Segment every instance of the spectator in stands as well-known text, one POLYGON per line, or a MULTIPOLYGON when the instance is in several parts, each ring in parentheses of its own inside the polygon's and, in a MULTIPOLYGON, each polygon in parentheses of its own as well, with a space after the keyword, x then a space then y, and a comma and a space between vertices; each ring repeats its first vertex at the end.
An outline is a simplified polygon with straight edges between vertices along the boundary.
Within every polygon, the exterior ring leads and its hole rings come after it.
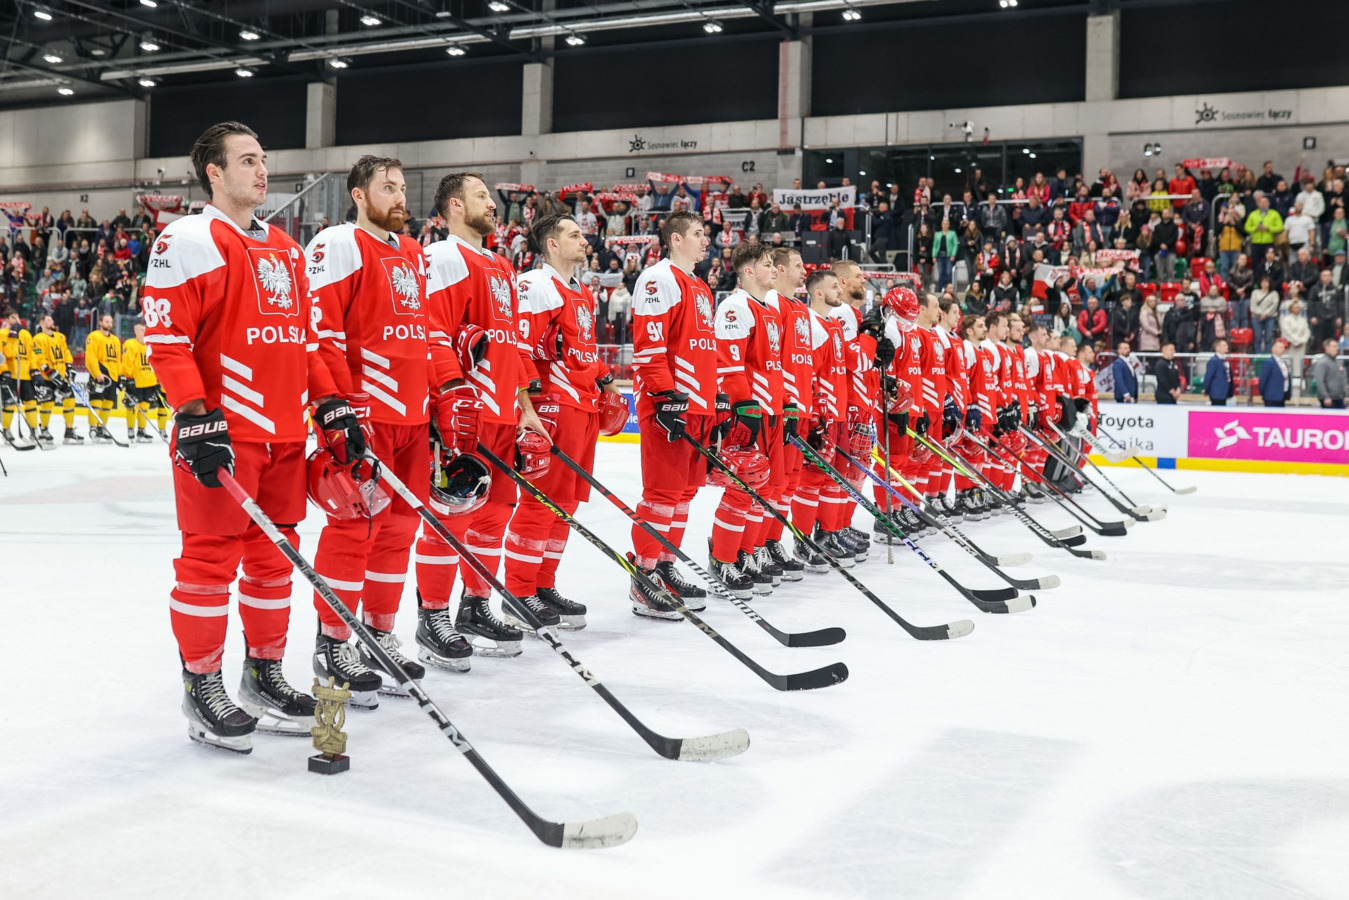
POLYGON ((132 223, 130 218, 127 214, 127 210, 123 208, 119 210, 117 216, 112 219, 111 224, 114 229, 126 229, 130 227, 132 223))
POLYGON ((792 212, 789 218, 789 230, 795 233, 799 242, 804 231, 809 230, 810 226, 810 218, 803 210, 799 203, 793 204, 792 212))
POLYGON ((1303 379, 1304 361, 1311 338, 1311 332, 1307 319, 1304 315, 1300 301, 1294 300, 1280 320, 1279 326, 1282 340, 1288 342, 1292 373, 1291 395, 1295 406, 1300 396, 1303 379))
MULTIPOLYGON (((1256 354, 1268 353, 1272 343, 1276 324, 1280 312, 1281 298, 1278 289, 1273 286, 1268 275, 1263 275, 1257 288, 1252 292, 1250 300, 1250 312, 1253 323, 1256 354)), ((1234 327, 1238 327, 1234 315, 1234 327)))
POLYGON ((1169 194, 1181 196, 1171 201, 1173 208, 1178 209, 1182 207, 1193 194, 1197 192, 1198 185, 1192 175, 1181 163, 1177 163, 1174 167, 1175 174, 1167 185, 1169 194))
POLYGON ((717 234, 713 241, 713 246, 717 252, 727 252, 732 251, 735 246, 739 244, 741 239, 738 229, 723 227, 717 234))
POLYGON ((1226 278, 1218 271, 1217 265, 1213 259, 1207 259, 1198 280, 1198 287, 1201 294, 1206 294, 1210 286, 1216 284, 1221 288, 1227 284, 1226 278))
POLYGON ((1217 340, 1228 337, 1227 302, 1218 291, 1211 288, 1210 292, 1199 301, 1199 320, 1198 324, 1200 349, 1205 351, 1211 349, 1217 340))
POLYGON ((1274 173, 1274 166, 1272 161, 1264 161, 1262 168, 1262 173, 1257 180, 1255 185, 1256 189, 1267 194, 1274 191, 1279 181, 1284 180, 1282 176, 1274 173))
POLYGON ((1106 187, 1096 207, 1096 218, 1105 236, 1105 242, 1098 242, 1101 246, 1105 246, 1113 240, 1123 210, 1112 189, 1106 187))
POLYGON ((1266 244, 1259 252, 1263 255, 1256 262, 1253 268, 1254 281, 1265 275, 1269 275, 1272 284, 1282 285, 1286 279, 1283 266, 1274 247, 1266 244))
POLYGON ((901 245, 898 222, 887 201, 881 200, 872 214, 872 240, 870 250, 870 256, 873 262, 884 265, 889 263, 889 252, 899 250, 901 245))
POLYGON ((1256 208, 1246 219, 1245 230, 1250 239, 1253 251, 1257 253, 1263 253, 1264 248, 1272 248, 1276 236, 1284 231, 1283 220, 1279 213, 1271 207, 1269 195, 1263 193, 1256 193, 1256 208))
POLYGON ((748 199, 738 184, 732 184, 726 200, 728 208, 733 209, 743 209, 749 207, 749 201, 748 199))
POLYGON ((74 227, 85 233, 85 237, 96 228, 97 224, 90 214, 87 208, 82 209, 81 215, 75 222, 74 227))
POLYGON ((1165 179, 1160 176, 1155 179, 1147 202, 1149 211, 1159 213, 1163 210, 1171 207, 1170 201, 1167 197, 1168 191, 1165 179))
POLYGON ((828 233, 827 250, 831 262, 846 259, 855 259, 857 255, 852 239, 852 233, 848 230, 846 219, 841 216, 836 220, 836 227, 828 233))
POLYGON ((1285 402, 1291 393, 1291 373, 1289 360, 1285 356, 1287 344, 1282 337, 1273 342, 1271 350, 1272 356, 1263 363, 1258 380, 1258 387, 1265 406, 1279 408, 1285 406, 1285 402))
POLYGON ((1197 188, 1184 203, 1180 211, 1181 221, 1192 246, 1197 245, 1197 238, 1207 230, 1211 209, 1209 204, 1197 188))
POLYGON ((1338 345, 1334 338, 1328 338, 1320 343, 1322 353, 1315 361, 1312 368, 1312 377, 1315 382, 1321 407, 1331 409, 1345 409, 1346 387, 1345 373, 1337 359, 1338 345))
POLYGON ((1128 341, 1122 341, 1117 344, 1117 356, 1112 365, 1115 401, 1121 403, 1136 403, 1138 398, 1138 380, 1130 357, 1131 349, 1128 341))
POLYGON ((1181 392, 1181 381, 1179 371, 1174 361, 1176 349, 1174 343, 1168 342, 1161 346, 1161 357, 1155 361, 1152 371, 1156 381, 1156 386, 1154 394, 1156 403, 1175 405, 1181 392))
POLYGON ((1112 345, 1118 345, 1123 342, 1132 345, 1136 339, 1138 327, 1138 311, 1133 305, 1132 296, 1126 293, 1121 296, 1119 305, 1110 312, 1110 339, 1112 345))
POLYGON ((1185 298, 1178 296, 1171 310, 1167 312, 1163 320, 1163 344, 1170 343, 1174 345, 1179 353, 1193 353, 1196 348, 1198 305, 1192 304, 1185 298))
POLYGON ((1125 296, 1130 297, 1134 308, 1141 307, 1143 300, 1143 293, 1137 285, 1137 278, 1134 273, 1126 269, 1115 278, 1113 285, 1109 286, 1105 298, 1105 304, 1107 308, 1112 309, 1117 308, 1125 296))
POLYGON ((989 311, 989 300, 988 296, 979 280, 975 279, 969 283, 962 305, 965 312, 972 315, 985 316, 989 311))
POLYGON ((1326 228, 1327 232, 1326 248, 1332 259, 1337 254, 1345 252, 1349 245, 1349 219, 1346 219, 1346 211, 1344 206, 1337 206, 1332 209, 1326 228))
POLYGON ((1305 245, 1297 249, 1295 261, 1289 267, 1286 278, 1289 283, 1299 283, 1304 292, 1308 291, 1318 280, 1320 267, 1311 258, 1311 253, 1305 245))
POLYGON ((1145 171, 1140 168, 1135 171, 1133 177, 1125 184, 1125 200, 1131 206, 1139 199, 1146 200, 1151 191, 1151 187, 1145 171))
POLYGON ((1045 227, 1049 221, 1049 210, 1042 205, 1038 194, 1031 194, 1028 198, 1028 203, 1020 212, 1021 235, 1034 234, 1036 230, 1045 227))
POLYGON ((1062 207, 1056 207, 1046 228, 1045 234, 1051 248, 1051 253, 1047 254, 1052 265, 1060 265, 1064 252, 1071 252, 1072 228, 1066 217, 1062 207))
POLYGON ((1329 267, 1332 272, 1332 282, 1338 286, 1343 287, 1349 287, 1349 265, 1346 261, 1346 251, 1342 249, 1334 253, 1332 265, 1329 267))
POLYGON ((1050 179, 1050 198, 1051 202, 1060 199, 1067 199, 1073 183, 1068 179, 1065 167, 1059 167, 1054 178, 1050 179))
POLYGON ((921 286, 925 289, 930 286, 932 278, 934 236, 926 221, 919 225, 914 238, 914 256, 912 271, 918 274, 921 286))
POLYGON ((1209 358, 1206 368, 1204 383, 1204 392, 1210 399, 1211 406, 1225 406, 1231 390, 1231 378, 1225 358, 1228 348, 1228 344, 1226 338, 1218 338, 1213 345, 1214 355, 1209 358))
POLYGON ((1147 294, 1144 298, 1143 305, 1138 313, 1137 324, 1137 344, 1139 351, 1144 353, 1160 351, 1161 347, 1163 315, 1158 306, 1158 297, 1154 294, 1147 294))
POLYGON ((1093 343, 1106 337, 1110 328, 1110 323, 1105 311, 1099 308, 1098 300, 1093 296, 1087 298, 1086 305, 1078 315, 1077 329, 1087 343, 1093 343))
POLYGON ((770 234, 776 232, 782 232, 790 230, 791 224, 791 217, 781 209, 780 204, 772 203, 766 211, 760 216, 759 227, 761 234, 770 234))
POLYGON ((991 241, 995 246, 1000 244, 1009 226, 1009 220, 1005 209, 997 203, 997 197, 995 193, 989 191, 986 204, 979 208, 977 218, 979 229, 985 241, 991 241))
POLYGON ((1331 269, 1324 269, 1319 275, 1317 283, 1312 287, 1307 297, 1310 323, 1314 339, 1318 344, 1326 338, 1337 336, 1343 325, 1345 288, 1333 283, 1331 269))
POLYGON ((1176 276, 1175 267, 1175 260, 1177 252, 1177 244, 1181 238, 1180 229, 1171 207, 1166 207, 1161 212, 1161 220, 1153 229, 1152 249, 1158 272, 1158 280, 1164 282, 1173 282, 1176 276))
POLYGON ((1105 235, 1100 225, 1096 220, 1094 207, 1084 210, 1082 218, 1073 229, 1073 254, 1081 256, 1090 241, 1098 247, 1104 245, 1105 235))
POLYGON ((1001 310, 1007 312, 1016 312, 1020 305, 1020 291, 1013 281, 1012 269, 1002 269, 998 277, 998 282, 992 293, 991 303, 993 309, 1001 310))

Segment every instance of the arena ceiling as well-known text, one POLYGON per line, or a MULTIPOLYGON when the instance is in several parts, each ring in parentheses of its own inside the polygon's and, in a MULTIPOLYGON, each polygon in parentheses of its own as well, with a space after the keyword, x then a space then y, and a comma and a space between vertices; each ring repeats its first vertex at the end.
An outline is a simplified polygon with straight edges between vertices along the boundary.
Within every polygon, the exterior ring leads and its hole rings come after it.
POLYGON ((535 61, 564 54, 650 47, 653 53, 669 52, 688 42, 723 42, 733 64, 736 41, 965 21, 976 27, 1006 16, 1058 15, 1181 2, 1187 0, 592 0, 180 0, 5 0, 0 3, 0 37, 4 53, 0 69, 0 107, 32 106, 152 94, 157 88, 254 78, 255 85, 282 76, 339 80, 346 73, 439 66, 470 66, 480 61, 535 61))

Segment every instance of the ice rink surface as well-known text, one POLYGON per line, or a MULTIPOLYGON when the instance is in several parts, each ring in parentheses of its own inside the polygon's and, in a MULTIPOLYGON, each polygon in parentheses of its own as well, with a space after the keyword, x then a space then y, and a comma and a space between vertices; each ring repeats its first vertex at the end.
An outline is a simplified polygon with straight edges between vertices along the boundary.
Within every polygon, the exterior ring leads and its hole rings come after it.
MULTIPOLYGON (((1345 557, 1349 479, 1179 471, 1164 474, 1175 484, 1198 484, 1197 494, 1174 497, 1139 469, 1107 470, 1139 503, 1169 505, 1165 521, 1138 524, 1126 538, 1089 537, 1110 559, 1085 562, 1045 546, 1007 516, 965 527, 990 552, 1034 552, 1016 578, 1059 573, 1062 587, 1037 593, 1038 608, 1012 617, 981 614, 901 546, 889 567, 882 547, 853 572, 910 621, 925 625, 970 618, 977 629, 956 642, 917 643, 835 574, 815 575, 751 603, 783 631, 843 626, 849 637, 834 648, 785 649, 729 605, 712 597, 705 619, 767 668, 785 674, 844 660, 852 672, 847 682, 814 692, 778 694, 689 624, 639 620, 629 613, 624 573, 576 538, 562 563, 559 587, 590 607, 590 627, 562 639, 648 726, 673 737, 747 728, 753 741, 745 755, 712 764, 660 759, 552 652, 533 640, 516 660, 477 659, 466 676, 433 670, 422 684, 519 795, 545 818, 574 821, 629 810, 641 823, 631 844, 607 851, 560 851, 541 845, 411 702, 386 699, 378 712, 348 712, 350 773, 326 778, 306 771, 310 741, 257 735, 251 757, 207 749, 187 740, 167 604, 177 537, 163 445, 1 453, 11 475, 0 480, 5 668, 16 676, 0 712, 0 898, 25 898, 753 898, 1349 898, 1349 563, 1345 557)), ((287 671, 293 683, 308 687, 315 614, 297 576, 287 671)), ((631 504, 640 496, 636 445, 601 444, 596 473, 631 504)), ((971 587, 1002 585, 944 538, 924 539, 931 555, 971 587)), ((577 515, 621 549, 628 549, 628 521, 598 496, 577 515)), ((695 501, 686 547, 700 560, 718 492, 709 488, 695 501)), ((233 608, 225 680, 234 694, 244 647, 233 608)), ((415 628, 411 578, 397 630, 409 645, 415 628)), ((1075 523, 1046 503, 1029 510, 1053 529, 1075 523)), ((320 522, 312 513, 300 531, 311 554, 320 522)), ((1118 518, 1098 495, 1085 501, 1101 518, 1118 518)))

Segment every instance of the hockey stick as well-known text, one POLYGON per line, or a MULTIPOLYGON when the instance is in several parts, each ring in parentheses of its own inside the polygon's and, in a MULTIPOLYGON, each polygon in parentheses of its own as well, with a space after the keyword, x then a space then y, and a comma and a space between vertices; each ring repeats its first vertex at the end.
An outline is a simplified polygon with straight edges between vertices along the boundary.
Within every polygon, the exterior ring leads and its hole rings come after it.
POLYGON ((620 813, 590 821, 557 823, 543 819, 525 804, 478 753, 442 711, 378 642, 360 619, 337 596, 329 585, 276 527, 246 490, 224 469, 217 469, 217 475, 222 485, 249 516, 323 598, 386 672, 390 673, 498 794, 541 841, 553 847, 590 849, 616 846, 628 842, 636 832, 637 821, 630 813, 620 813))
POLYGON ((729 592, 722 583, 703 568, 653 526, 643 519, 578 463, 554 445, 551 452, 574 472, 608 499, 635 524, 699 576, 713 593, 729 602, 785 646, 794 647, 825 646, 841 642, 847 636, 843 629, 835 627, 801 633, 784 633, 770 624, 746 603, 729 592))
MULTIPOLYGON (((1131 505, 1126 507, 1107 496, 1121 512, 1145 521, 1158 521, 1166 517, 1167 508, 1140 505, 1134 501, 1110 479, 1108 475, 1091 459, 1089 453, 1083 453, 1083 457, 1088 465, 1111 487, 1118 496, 1131 505)), ((1034 435, 1043 448, 1054 453, 1067 466, 1071 458, 1062 448, 1034 435)), ((1057 427, 1056 423, 1050 422, 1050 426, 1061 439, 1067 439, 1068 435, 1057 427)), ((1028 434, 1033 434, 1029 429, 1025 429, 1028 434)), ((1086 441, 1093 446, 1094 442, 1086 441)))
POLYGON ((503 585, 488 568, 453 535, 426 506, 387 466, 381 465, 381 477, 423 520, 443 540, 459 554, 462 560, 490 585, 522 620, 528 623, 538 636, 546 643, 656 752, 667 759, 701 761, 725 758, 744 752, 749 747, 749 736, 744 729, 736 729, 715 735, 683 739, 666 737, 651 730, 631 712, 578 660, 566 648, 551 628, 543 626, 535 614, 503 585))
POLYGON ((105 419, 99 415, 86 394, 81 390, 76 382, 72 380, 69 383, 73 391, 85 405, 89 414, 92 415, 102 429, 113 442, 119 446, 126 448, 131 444, 124 443, 115 437, 107 426, 105 419))
MULTIPOLYGON (((7 380, 3 385, 3 395, 0 395, 0 406, 11 406, 15 409, 14 417, 22 423, 22 406, 17 391, 12 382, 7 380)), ((3 433, 6 443, 17 452, 24 452, 34 450, 37 446, 36 441, 29 443, 20 443, 5 430, 3 433)), ((16 427, 18 438, 22 439, 22 426, 16 427)))
MULTIPOLYGON (((1049 492, 1045 495, 1093 532, 1105 536, 1126 536, 1129 525, 1133 524, 1133 520, 1128 518, 1120 522, 1107 523, 1097 518, 1074 500, 1056 485, 1048 481, 1039 481, 1037 485, 1049 488, 1049 492)), ((1027 481, 1034 479, 1037 475, 1026 462, 995 443, 986 445, 976 439, 976 443, 996 458, 1002 459, 1021 469, 1027 481)), ((1014 503, 1022 498, 1013 498, 1014 503)))
MULTIPOLYGON (((891 457, 891 448, 890 423, 888 419, 884 383, 884 373, 881 375, 879 389, 880 393, 879 408, 882 412, 882 426, 885 432, 885 460, 887 467, 891 457)), ((885 506, 884 510, 887 521, 891 520, 892 509, 890 496, 887 492, 885 499, 885 506)), ((887 555, 887 564, 893 565, 894 559, 893 545, 891 541, 886 541, 887 555)), ((916 492, 914 496, 919 496, 916 492)))
MULTIPOLYGON (((990 558, 970 542, 938 513, 929 514, 909 501, 882 478, 869 470, 865 470, 872 480, 906 504, 927 522, 939 529, 952 541, 974 557, 1012 587, 1026 590, 1041 589, 1050 589, 1060 586, 1060 580, 1056 574, 1041 578, 1021 580, 1012 578, 1001 571, 996 562, 996 558, 990 558)), ((855 466, 860 467, 860 463, 841 448, 836 447, 836 451, 855 466)), ((887 466, 887 470, 890 475, 904 483, 903 477, 887 466)), ((1030 554, 1021 554, 1028 559, 1030 554)))
MULTIPOLYGON (((1061 548, 1073 555, 1083 559, 1105 560, 1106 552, 1099 550, 1081 550, 1077 547, 1086 541, 1080 526, 1074 526, 1069 529, 1052 531, 1025 512, 1015 499, 1003 491, 973 465, 954 455, 947 455, 941 447, 923 439, 929 448, 949 461, 972 481, 982 484, 997 497, 1003 501, 1012 515, 1047 545, 1061 548)), ((975 433, 971 432, 967 434, 975 445, 988 452, 993 459, 998 459, 978 439, 975 433)))
MULTIPOLYGON (((1137 450, 1135 449, 1125 457, 1122 457, 1118 460, 1112 459, 1108 453, 1104 454, 1113 462, 1118 462, 1125 458, 1131 459, 1150 474, 1171 492, 1180 495, 1191 494, 1197 490, 1197 486, 1192 485, 1181 488, 1176 488, 1171 485, 1158 474, 1153 467, 1149 466, 1136 456, 1137 450)), ((1106 432, 1098 423, 1097 430, 1108 439, 1122 447, 1126 446, 1118 439, 1106 432)), ((1096 445, 1100 450, 1100 444, 1096 445)))
POLYGON ((962 637, 970 633, 975 624, 967 619, 937 626, 915 626, 897 614, 835 559, 827 554, 770 503, 746 484, 719 456, 685 432, 681 437, 689 443, 712 465, 722 472, 738 487, 781 523, 802 544, 821 557, 862 594, 913 637, 919 640, 944 640, 962 637))
POLYGON ((992 590, 975 590, 967 588, 946 572, 909 538, 904 533, 880 508, 870 501, 833 466, 826 461, 797 435, 789 435, 789 441, 822 471, 838 484, 883 527, 895 536, 959 593, 980 610, 987 613, 1011 613, 1025 611, 1034 607, 1036 603, 1034 596, 1020 597, 1015 588, 992 590))
POLYGON ((602 539, 563 510, 538 488, 508 465, 480 442, 477 451, 516 483, 518 487, 552 512, 606 556, 616 563, 646 590, 655 596, 661 597, 671 610, 680 614, 772 687, 781 691, 810 690, 834 685, 848 679, 848 669, 842 662, 810 671, 783 676, 766 670, 681 603, 678 597, 650 579, 636 566, 602 539))
MULTIPOLYGON (((920 506, 900 493, 868 467, 863 467, 859 461, 836 446, 836 450, 855 466, 862 468, 865 474, 879 485, 892 492, 894 496, 911 509, 927 524, 937 528, 964 545, 989 565, 1003 567, 1012 567, 1027 564, 1033 557, 1028 553, 1018 553, 1000 557, 988 553, 956 526, 954 521, 937 510, 924 500, 920 506)), ((887 465, 886 469, 889 477, 896 480, 913 494, 918 495, 916 488, 893 468, 887 465)), ((878 449, 873 446, 870 457, 878 463, 886 464, 878 449)), ((1050 587, 1057 585, 1044 585, 1050 587)))

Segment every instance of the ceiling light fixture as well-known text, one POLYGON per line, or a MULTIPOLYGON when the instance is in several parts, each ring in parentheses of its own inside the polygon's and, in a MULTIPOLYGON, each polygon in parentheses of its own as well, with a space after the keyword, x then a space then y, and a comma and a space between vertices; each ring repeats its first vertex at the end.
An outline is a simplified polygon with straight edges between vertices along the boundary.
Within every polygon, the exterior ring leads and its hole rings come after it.
POLYGON ((49 22, 53 20, 53 17, 51 13, 43 9, 34 9, 33 13, 34 17, 40 20, 49 22))
POLYGON ((241 67, 235 70, 236 77, 245 78, 250 78, 254 76, 254 71, 245 67, 241 67))
POLYGON ((1015 8, 1018 4, 1018 0, 999 0, 999 5, 1001 9, 1015 8))
POLYGON ((843 11, 842 16, 845 21, 858 21, 862 18, 860 11, 852 7, 848 7, 843 11))
POLYGON ((722 24, 716 20, 708 20, 703 25, 704 31, 710 34, 722 33, 723 29, 722 24))
POLYGON ((141 5, 152 9, 157 8, 158 4, 157 0, 140 0, 141 5))
POLYGON ((161 46, 153 40, 149 38, 145 38, 139 43, 139 47, 146 52, 156 52, 160 50, 161 46))
POLYGON ((334 69, 339 69, 339 70, 348 68, 350 64, 349 60, 342 58, 333 58, 328 61, 329 66, 334 69))
POLYGON ((239 36, 241 40, 248 41, 255 41, 260 39, 260 35, 258 32, 245 28, 240 31, 239 36))
POLYGON ((509 4, 500 0, 492 0, 488 3, 488 7, 492 12, 503 13, 508 12, 511 8, 509 4))
POLYGON ((154 87, 158 83, 155 79, 147 77, 138 78, 138 84, 143 87, 148 88, 154 87))
POLYGON ((372 14, 366 13, 360 17, 361 24, 370 27, 381 25, 381 20, 372 14))
POLYGON ((447 47, 446 52, 451 56, 458 57, 466 55, 466 49, 458 45, 452 45, 447 47))
POLYGON ((63 62, 63 57, 53 53, 48 53, 43 56, 44 61, 53 65, 59 64, 63 62))
POLYGON ((571 46, 581 46, 585 44, 586 38, 580 34, 572 33, 565 38, 567 44, 571 46))
POLYGON ((58 93, 63 96, 71 96, 75 93, 74 90, 68 87, 62 87, 58 89, 58 93))

